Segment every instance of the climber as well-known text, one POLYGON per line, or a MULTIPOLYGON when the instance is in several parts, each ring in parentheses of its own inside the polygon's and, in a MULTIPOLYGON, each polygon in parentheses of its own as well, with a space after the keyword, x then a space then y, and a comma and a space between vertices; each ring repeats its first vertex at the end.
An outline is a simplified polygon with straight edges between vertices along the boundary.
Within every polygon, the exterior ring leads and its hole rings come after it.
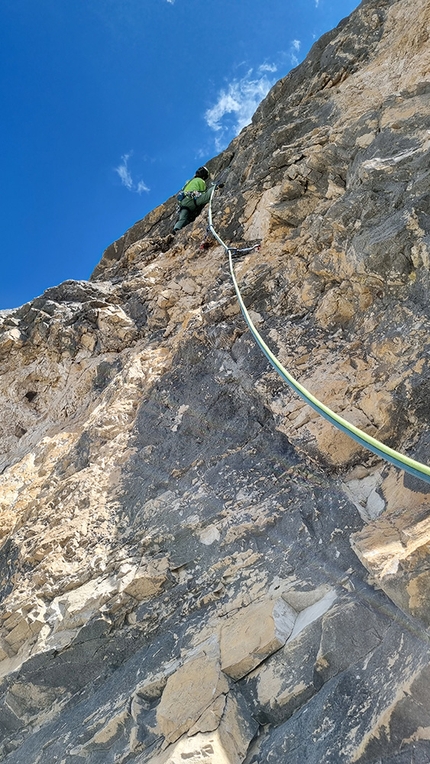
POLYGON ((195 220, 209 200, 212 192, 212 186, 206 188, 206 181, 209 177, 209 170, 204 166, 198 168, 193 178, 189 181, 187 181, 181 192, 177 196, 180 210, 178 219, 173 230, 174 233, 195 220))

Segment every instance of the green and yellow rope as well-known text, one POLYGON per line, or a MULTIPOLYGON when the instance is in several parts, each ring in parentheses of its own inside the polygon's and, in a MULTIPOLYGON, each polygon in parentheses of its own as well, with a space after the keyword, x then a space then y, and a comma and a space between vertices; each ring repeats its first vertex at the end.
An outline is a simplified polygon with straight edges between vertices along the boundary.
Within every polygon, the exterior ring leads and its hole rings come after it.
POLYGON ((234 272, 232 253, 232 249, 223 241, 214 228, 212 220, 212 200, 216 186, 214 186, 208 206, 209 229, 215 238, 228 254, 230 271, 235 291, 242 313, 251 333, 261 350, 282 379, 311 407, 339 430, 347 434, 362 446, 397 467, 421 479, 426 482, 430 483, 430 467, 407 456, 387 446, 355 426, 333 411, 314 396, 287 371, 266 344, 253 323, 243 300, 234 272))

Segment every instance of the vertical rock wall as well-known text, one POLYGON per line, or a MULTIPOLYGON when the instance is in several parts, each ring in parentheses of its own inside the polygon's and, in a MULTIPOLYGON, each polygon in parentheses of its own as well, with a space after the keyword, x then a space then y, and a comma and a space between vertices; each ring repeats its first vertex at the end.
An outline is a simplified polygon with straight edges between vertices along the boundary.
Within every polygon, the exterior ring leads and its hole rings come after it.
MULTIPOLYGON (((175 199, 169 199, 107 249, 90 282, 66 282, 0 319, 0 463, 0 757, 8 764, 199 763, 222 764, 374 762, 401 764, 430 761, 428 566, 430 517, 428 485, 379 461, 321 419, 281 382, 252 341, 235 299, 224 252, 216 243, 200 250, 206 227, 204 215, 172 239, 175 199)), ((247 128, 209 166, 214 176, 225 173, 225 187, 214 200, 214 226, 233 247, 261 241, 261 249, 235 261, 236 274, 254 322, 282 363, 316 396, 353 423, 395 448, 428 463, 429 315, 430 222, 429 218, 430 6, 427 0, 365 0, 350 17, 316 43, 305 62, 273 87, 247 128)))

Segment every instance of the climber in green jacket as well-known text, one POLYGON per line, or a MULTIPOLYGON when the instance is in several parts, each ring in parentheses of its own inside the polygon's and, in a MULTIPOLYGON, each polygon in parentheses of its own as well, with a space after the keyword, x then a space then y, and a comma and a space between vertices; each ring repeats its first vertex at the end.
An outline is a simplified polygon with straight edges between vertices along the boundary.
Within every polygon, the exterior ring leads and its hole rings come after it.
POLYGON ((174 233, 195 220, 209 200, 212 192, 212 186, 207 189, 206 181, 209 177, 209 171, 203 166, 198 168, 193 178, 185 184, 182 190, 177 196, 180 208, 179 217, 173 229, 174 233))

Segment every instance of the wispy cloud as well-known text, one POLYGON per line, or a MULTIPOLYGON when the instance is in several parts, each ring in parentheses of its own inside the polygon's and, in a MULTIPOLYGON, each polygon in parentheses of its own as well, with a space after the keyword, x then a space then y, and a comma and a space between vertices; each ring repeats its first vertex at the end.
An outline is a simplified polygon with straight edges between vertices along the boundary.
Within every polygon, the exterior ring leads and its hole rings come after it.
POLYGON ((264 71, 271 72, 276 72, 278 67, 274 64, 265 63, 261 65, 260 65, 258 69, 258 72, 266 72, 264 71))
MULTIPOLYGON (((219 91, 216 101, 204 114, 205 122, 215 132, 215 146, 217 151, 223 150, 232 139, 246 126, 251 122, 253 115, 259 104, 278 79, 286 74, 292 67, 296 67, 300 61, 301 40, 293 39, 290 43, 288 48, 277 55, 277 62, 265 62, 257 67, 248 68, 246 73, 242 78, 235 77, 219 91)), ((243 61, 241 66, 246 65, 243 61)))
POLYGON ((299 53, 301 45, 301 41, 296 39, 294 39, 291 44, 290 49, 290 54, 289 52, 291 62, 294 67, 298 65, 299 61, 297 54, 299 53))
POLYGON ((217 134, 215 140, 217 150, 222 150, 229 141, 251 122, 252 117, 258 105, 268 92, 276 80, 268 75, 276 72, 277 68, 274 64, 264 63, 255 71, 251 67, 241 79, 234 79, 224 88, 220 90, 216 103, 206 111, 204 116, 207 124, 217 134))
POLYGON ((144 192, 148 192, 150 190, 144 182, 143 180, 135 181, 132 176, 128 164, 129 160, 133 153, 132 151, 123 155, 122 155, 120 164, 114 169, 120 178, 122 184, 130 191, 140 194, 144 192))

